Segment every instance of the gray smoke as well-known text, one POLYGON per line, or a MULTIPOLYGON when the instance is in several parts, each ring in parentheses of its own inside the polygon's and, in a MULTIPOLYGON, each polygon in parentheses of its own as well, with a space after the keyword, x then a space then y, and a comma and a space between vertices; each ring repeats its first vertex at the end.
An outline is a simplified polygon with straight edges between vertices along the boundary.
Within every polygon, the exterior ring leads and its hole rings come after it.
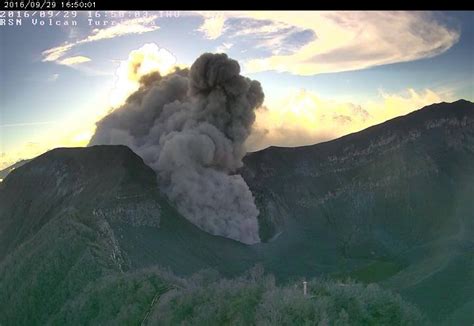
POLYGON ((241 76, 238 62, 229 58, 224 54, 213 54, 207 53, 200 56, 189 69, 179 70, 165 76, 155 73, 142 77, 141 87, 127 99, 126 103, 98 122, 96 132, 88 145, 103 144, 123 144, 128 146, 144 159, 157 173, 160 187, 177 206, 179 211, 190 221, 202 229, 212 234, 231 238, 250 245, 259 242, 257 217, 259 213, 251 193, 244 179, 234 172, 243 164, 242 159, 245 154, 244 143, 248 136, 255 118, 254 110, 262 104, 264 96, 260 83, 241 76))

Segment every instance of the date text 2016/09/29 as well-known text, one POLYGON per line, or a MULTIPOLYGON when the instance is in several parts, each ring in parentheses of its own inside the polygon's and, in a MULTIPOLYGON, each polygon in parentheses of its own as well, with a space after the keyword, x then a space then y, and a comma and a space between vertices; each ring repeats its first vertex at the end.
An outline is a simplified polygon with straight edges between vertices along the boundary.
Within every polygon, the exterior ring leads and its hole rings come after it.
POLYGON ((33 0, 14 0, 16 1, 8 0, 4 0, 2 9, 12 10, 16 9, 29 10, 45 10, 78 9, 95 9, 96 5, 95 1, 89 1, 77 0, 73 1, 69 0, 64 1, 48 0, 41 0, 37 1, 33 0))
POLYGON ((25 25, 40 26, 77 26, 79 22, 75 19, 77 16, 77 11, 0 11, 0 26, 21 26, 25 25))

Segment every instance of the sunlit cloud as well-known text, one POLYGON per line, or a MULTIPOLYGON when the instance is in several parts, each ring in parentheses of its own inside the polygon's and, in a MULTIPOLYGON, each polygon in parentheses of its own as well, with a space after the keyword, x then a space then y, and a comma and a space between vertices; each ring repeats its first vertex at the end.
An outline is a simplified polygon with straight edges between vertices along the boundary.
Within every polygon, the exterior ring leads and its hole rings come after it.
POLYGON ((227 35, 230 39, 238 41, 244 40, 253 44, 252 48, 265 50, 270 54, 275 55, 292 53, 311 40, 315 38, 314 31, 295 26, 282 22, 264 19, 262 20, 245 18, 240 19, 228 24, 229 26, 227 35))
POLYGON ((116 73, 115 85, 110 94, 110 104, 112 107, 116 107, 124 103, 128 96, 138 89, 140 78, 145 75, 156 71, 163 75, 167 74, 172 71, 177 64, 176 57, 169 51, 153 43, 149 43, 136 50, 131 51, 127 59, 127 60, 122 61, 116 73))
POLYGON ((23 159, 29 159, 42 154, 45 152, 58 147, 82 147, 87 145, 95 130, 95 122, 102 116, 106 114, 102 111, 101 113, 81 121, 53 121, 22 123, 3 125, 0 127, 13 127, 17 128, 43 124, 49 124, 48 128, 37 134, 34 141, 28 141, 16 144, 14 147, 3 151, 0 157, 0 170, 5 168, 23 159))
POLYGON ((244 64, 245 72, 250 73, 272 70, 300 75, 308 75, 364 69, 369 67, 433 57, 442 53, 450 48, 459 40, 460 32, 441 23, 431 13, 421 12, 328 12, 299 12, 295 11, 287 12, 260 11, 256 12, 225 12, 220 17, 219 26, 228 26, 224 28, 210 28, 210 23, 206 23, 207 18, 199 29, 206 31, 212 30, 212 39, 225 36, 227 30, 235 43, 249 36, 262 39, 254 46, 270 49, 270 55, 250 59, 244 64), (287 44, 292 36, 297 37, 295 33, 310 32, 313 36, 297 46, 287 44), (259 23, 248 24, 247 28, 242 28, 236 33, 232 34, 232 23, 244 19, 259 23), (288 49, 282 53, 281 48, 288 49))
POLYGON ((0 171, 6 168, 23 159, 31 158, 41 154, 45 151, 39 143, 33 142, 28 142, 16 147, 14 150, 7 151, 2 153, 3 155, 0 156, 0 171))
POLYGON ((225 42, 223 43, 217 47, 215 52, 218 53, 227 53, 233 45, 232 43, 227 43, 225 42))
POLYGON ((71 49, 77 44, 73 43, 69 43, 71 44, 66 44, 49 49, 42 52, 43 58, 42 62, 47 62, 59 60, 58 59, 63 56, 71 49))
POLYGON ((221 36, 226 29, 225 24, 226 18, 222 14, 218 13, 203 13, 204 21, 198 30, 204 34, 206 38, 211 40, 216 39, 221 36))
POLYGON ((155 24, 157 17, 156 15, 150 15, 150 16, 131 19, 128 19, 109 27, 101 29, 94 29, 91 34, 86 37, 70 43, 67 42, 59 46, 48 49, 42 52, 43 57, 42 61, 47 62, 56 62, 61 63, 60 57, 61 59, 74 48, 80 45, 87 43, 94 42, 106 39, 109 39, 132 34, 140 34, 157 30, 160 27, 155 24))
POLYGON ((87 144, 90 140, 94 133, 93 130, 84 130, 86 131, 82 131, 72 136, 72 141, 83 146, 87 144))
POLYGON ((419 92, 411 88, 400 94, 389 94, 381 90, 378 99, 361 103, 353 103, 319 97, 316 93, 301 89, 290 91, 286 94, 268 99, 263 107, 257 111, 256 119, 253 132, 247 142, 248 149, 252 151, 264 148, 272 145, 281 146, 298 146, 312 144, 333 139, 350 133, 359 131, 368 127, 385 121, 398 116, 404 115, 430 104, 453 100, 428 89, 419 92))
POLYGON ((70 66, 79 64, 91 61, 91 59, 87 57, 83 56, 72 56, 74 57, 70 57, 62 59, 57 61, 59 64, 66 65, 70 66))

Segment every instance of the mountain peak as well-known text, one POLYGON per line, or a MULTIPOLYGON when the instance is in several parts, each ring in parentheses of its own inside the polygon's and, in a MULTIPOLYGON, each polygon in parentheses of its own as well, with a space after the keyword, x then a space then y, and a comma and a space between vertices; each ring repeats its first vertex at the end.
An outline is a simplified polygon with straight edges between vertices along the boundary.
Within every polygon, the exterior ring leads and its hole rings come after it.
POLYGON ((420 111, 438 109, 474 109, 474 103, 470 101, 464 99, 460 99, 453 102, 445 102, 445 101, 424 106, 424 107, 411 113, 407 114, 408 115, 420 111))
POLYGON ((12 171, 5 179, 2 184, 5 186, 12 182, 18 182, 22 176, 28 176, 29 180, 32 178, 39 178, 47 184, 51 183, 47 179, 57 180, 51 186, 57 186, 60 179, 69 177, 93 179, 96 175, 104 178, 108 175, 119 174, 123 177, 129 177, 133 179, 137 182, 156 184, 156 180, 155 175, 152 169, 145 165, 142 159, 126 146, 122 145, 113 145, 111 146, 99 145, 98 146, 69 148, 56 148, 45 153, 27 162, 23 166, 12 171))
POLYGON ((0 184, 0 207, 6 212, 15 212, 10 215, 0 213, 0 230, 16 235, 13 239, 8 236, 0 237, 0 257, 8 247, 18 244, 21 239, 25 239, 58 216, 63 216, 65 212, 81 212, 89 217, 94 211, 119 209, 124 217, 139 204, 128 205, 128 201, 121 198, 136 197, 141 206, 149 208, 151 214, 141 214, 160 216, 156 212, 155 205, 150 196, 157 188, 156 176, 153 170, 144 163, 142 159, 126 146, 119 146, 95 146, 83 148, 58 148, 44 153, 12 171, 7 176, 0 184), (21 232, 14 231, 20 226, 21 232))

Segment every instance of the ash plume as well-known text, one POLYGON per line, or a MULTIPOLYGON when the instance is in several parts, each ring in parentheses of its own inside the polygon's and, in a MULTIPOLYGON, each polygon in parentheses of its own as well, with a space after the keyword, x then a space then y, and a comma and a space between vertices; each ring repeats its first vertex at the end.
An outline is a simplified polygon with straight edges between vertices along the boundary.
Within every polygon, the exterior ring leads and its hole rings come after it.
POLYGON ((142 77, 140 88, 127 99, 126 103, 98 122, 96 131, 89 144, 123 144, 129 146, 156 171, 161 189, 177 206, 179 211, 191 222, 209 233, 226 237, 248 244, 259 242, 257 217, 259 213, 251 193, 244 179, 234 172, 243 164, 242 159, 246 152, 244 145, 255 119, 255 109, 263 103, 264 96, 260 83, 241 76, 239 63, 223 54, 213 54, 207 53, 200 56, 189 69, 179 69, 165 76, 155 73, 142 77))

